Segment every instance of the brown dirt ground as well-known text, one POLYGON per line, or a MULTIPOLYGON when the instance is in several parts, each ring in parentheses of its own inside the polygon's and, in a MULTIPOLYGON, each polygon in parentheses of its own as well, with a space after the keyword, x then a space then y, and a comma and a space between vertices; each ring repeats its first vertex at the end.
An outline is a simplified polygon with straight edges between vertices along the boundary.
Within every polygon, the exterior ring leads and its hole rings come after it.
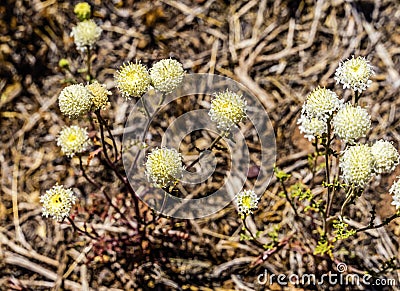
MULTIPOLYGON (((81 176, 77 162, 63 157, 55 143, 55 136, 67 122, 60 112, 56 101, 66 75, 57 65, 60 58, 68 58, 73 68, 80 68, 82 59, 69 34, 76 21, 73 11, 74 1, 4 0, 0 5, 0 120, 1 124, 0 265, 0 290, 264 290, 255 280, 266 268, 271 273, 311 273, 322 274, 335 269, 335 262, 346 261, 351 273, 382 270, 384 262, 394 257, 399 266, 399 219, 388 226, 335 244, 334 261, 326 256, 312 255, 318 235, 314 232, 317 217, 309 214, 296 221, 288 203, 278 195, 280 188, 274 179, 262 199, 253 221, 266 238, 276 225, 280 225, 279 240, 288 242, 264 261, 258 261, 263 251, 250 242, 238 240, 241 226, 234 207, 230 206, 210 217, 192 221, 164 219, 151 232, 151 247, 141 246, 148 252, 140 252, 131 239, 129 231, 101 196, 81 176), (96 243, 78 235, 65 223, 61 224, 42 218, 39 197, 57 182, 73 187, 82 199, 71 213, 79 221, 89 221, 88 226, 107 233, 108 239, 96 243)), ((351 95, 334 84, 333 75, 339 61, 355 55, 367 56, 376 71, 373 84, 362 99, 372 115, 373 127, 367 139, 387 138, 399 147, 400 29, 400 11, 398 0, 363 1, 213 0, 95 1, 90 2, 94 11, 94 17, 104 30, 96 50, 93 68, 99 81, 106 83, 113 92, 110 109, 105 113, 119 139, 130 106, 113 87, 113 72, 125 61, 138 59, 149 66, 161 58, 172 57, 182 62, 188 73, 213 73, 229 77, 247 86, 260 100, 268 112, 274 127, 278 147, 277 165, 293 174, 290 183, 310 181, 307 158, 313 147, 298 132, 296 121, 306 94, 318 85, 330 87, 347 100, 351 95)), ((348 212, 354 226, 367 224, 372 205, 376 205, 378 220, 395 212, 387 190, 400 170, 393 174, 375 179, 348 212)), ((125 192, 112 175, 94 159, 90 173, 109 183, 109 190, 114 200, 128 216, 134 216, 128 201, 121 195, 125 192)), ((328 286, 293 286, 286 290, 328 290, 328 286)), ((387 269, 383 276, 395 279, 399 286, 399 270, 387 269)), ((337 197, 333 211, 338 210, 344 197, 337 197)), ((275 284, 268 287, 275 290, 285 289, 275 284)), ((383 290, 364 286, 368 290, 383 290)), ((317 177, 324 177, 321 169, 317 177)))

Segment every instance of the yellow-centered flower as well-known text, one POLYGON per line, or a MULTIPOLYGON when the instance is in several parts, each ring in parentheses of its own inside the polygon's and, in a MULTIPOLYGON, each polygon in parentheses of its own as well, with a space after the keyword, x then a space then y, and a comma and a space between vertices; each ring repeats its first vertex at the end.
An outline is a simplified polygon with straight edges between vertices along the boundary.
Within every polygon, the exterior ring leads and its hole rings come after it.
POLYGON ((68 217, 73 204, 75 204, 76 197, 71 189, 67 189, 62 185, 55 184, 51 189, 47 190, 45 194, 40 197, 40 201, 42 204, 42 215, 46 217, 50 217, 58 221, 62 221, 66 217, 68 217))

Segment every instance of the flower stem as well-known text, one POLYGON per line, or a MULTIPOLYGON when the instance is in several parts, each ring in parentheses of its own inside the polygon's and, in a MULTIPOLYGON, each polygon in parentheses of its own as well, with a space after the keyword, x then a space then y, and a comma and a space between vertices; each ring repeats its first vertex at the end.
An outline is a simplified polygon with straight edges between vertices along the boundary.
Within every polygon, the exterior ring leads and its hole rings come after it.
POLYGON ((354 105, 357 105, 359 100, 361 97, 361 93, 360 93, 357 91, 355 91, 355 101, 354 105))
POLYGON ((288 201, 292 208, 295 214, 295 217, 298 217, 299 215, 295 206, 292 200, 290 199, 289 194, 284 183, 283 179, 279 179, 280 182, 284 193, 287 201, 288 201))
POLYGON ((91 73, 91 51, 90 47, 87 47, 87 57, 86 61, 87 67, 87 79, 90 83, 93 79, 93 77, 91 73))
MULTIPOLYGON (((145 142, 148 130, 149 130, 151 122, 151 117, 146 107, 142 97, 141 101, 147 115, 148 119, 145 130, 144 131, 142 135, 142 139, 141 142, 145 142)), ((136 154, 135 157, 134 161, 129 169, 129 174, 134 168, 135 170, 138 160, 141 150, 139 149, 136 154)), ((164 101, 165 99, 165 94, 162 94, 162 96, 158 104, 158 107, 155 112, 157 112, 164 101)))
POLYGON ((126 216, 120 209, 120 208, 113 203, 111 197, 103 190, 101 185, 97 183, 92 179, 88 176, 83 166, 82 158, 83 157, 79 156, 80 166, 81 171, 83 176, 87 181, 98 189, 101 190, 106 199, 110 206, 114 208, 120 215, 122 218, 123 219, 128 222, 130 228, 136 231, 137 231, 137 227, 133 226, 126 216))
POLYGON ((84 171, 82 157, 81 155, 78 156, 79 160, 79 163, 80 169, 84 178, 91 184, 100 190, 101 186, 93 180, 87 175, 85 169, 84 171))
POLYGON ((95 236, 94 236, 85 230, 79 228, 70 217, 67 217, 68 221, 70 222, 72 227, 77 231, 91 238, 92 239, 98 240, 97 239, 99 238, 95 236))
POLYGON ((326 182, 328 186, 327 189, 327 195, 326 208, 323 214, 323 233, 326 237, 328 223, 327 218, 331 209, 332 204, 331 200, 332 200, 331 194, 330 179, 330 172, 329 157, 330 153, 331 133, 331 116, 327 121, 327 138, 325 146, 324 144, 325 150, 325 162, 326 182))
MULTIPOLYGON (((213 149, 218 142, 222 139, 223 135, 220 134, 219 136, 215 138, 209 147, 204 150, 205 151, 209 151, 213 149)), ((201 154, 200 154, 197 159, 195 159, 187 168, 186 166, 186 170, 188 170, 192 168, 195 164, 199 162, 202 156, 201 154)))
POLYGON ((343 217, 344 210, 346 205, 350 202, 353 196, 354 191, 352 186, 347 193, 346 198, 342 205, 340 212, 340 217, 343 217))
POLYGON ((103 118, 100 113, 100 110, 97 110, 96 113, 96 115, 99 120, 99 122, 103 124, 103 125, 106 129, 113 144, 115 158, 114 156, 114 161, 115 163, 118 159, 118 150, 114 136, 113 136, 110 128, 107 123, 103 118))
POLYGON ((371 224, 367 226, 356 230, 357 233, 367 231, 367 230, 379 228, 388 224, 393 220, 399 217, 400 217, 400 211, 397 212, 391 216, 387 218, 381 223, 377 225, 375 225, 371 224))
MULTIPOLYGON (((140 216, 139 203, 139 199, 136 194, 126 177, 123 177, 122 175, 116 167, 114 163, 109 158, 108 154, 104 137, 104 131, 103 124, 104 123, 100 122, 100 130, 102 145, 106 163, 109 168, 115 173, 118 178, 125 186, 129 192, 132 196, 134 203, 135 212, 137 221, 139 222, 141 215, 140 216)), ((100 117, 98 116, 99 120, 101 119, 101 115, 100 117)))
POLYGON ((263 244, 260 242, 258 240, 254 235, 248 226, 246 222, 246 218, 245 216, 242 220, 243 222, 243 226, 251 236, 256 245, 264 249, 264 244, 263 244))

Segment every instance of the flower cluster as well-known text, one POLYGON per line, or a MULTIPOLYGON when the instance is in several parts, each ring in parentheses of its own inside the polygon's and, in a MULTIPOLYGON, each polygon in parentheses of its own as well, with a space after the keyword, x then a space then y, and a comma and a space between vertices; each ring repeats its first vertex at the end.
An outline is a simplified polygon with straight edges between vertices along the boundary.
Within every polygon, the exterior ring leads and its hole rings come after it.
POLYGON ((236 197, 235 201, 237 205, 238 211, 242 218, 243 218, 252 213, 253 213, 253 210, 256 210, 258 206, 259 199, 256 194, 253 190, 244 190, 242 191, 236 195, 236 197))
POLYGON ((72 119, 76 119, 80 116, 87 113, 91 108, 92 104, 92 100, 91 95, 87 88, 82 84, 75 84, 66 87, 62 90, 58 98, 60 110, 63 114, 72 119))
POLYGON ((85 86, 91 94, 91 98, 93 105, 93 110, 96 111, 101 109, 105 109, 108 104, 109 104, 108 95, 111 95, 112 93, 106 89, 106 85, 100 83, 96 81, 92 83, 85 86))
POLYGON ((208 113, 212 121, 216 122, 219 129, 227 131, 233 126, 246 119, 247 103, 243 96, 228 90, 223 92, 219 92, 214 94, 214 98, 211 102, 211 107, 208 113))
POLYGON ((182 64, 176 60, 170 59, 162 59, 154 64, 150 70, 148 71, 146 67, 139 62, 134 63, 128 62, 127 64, 123 64, 116 72, 114 77, 117 87, 125 98, 129 99, 132 97, 140 97, 146 93, 151 86, 156 90, 163 93, 169 93, 176 89, 181 83, 185 73, 182 64))
POLYGON ((400 179, 398 179, 398 180, 394 182, 389 190, 389 193, 392 194, 393 202, 392 200, 392 205, 394 205, 398 211, 399 208, 400 210, 400 179))
POLYGON ((363 187, 371 178, 373 174, 375 160, 372 154, 371 149, 368 145, 358 144, 347 148, 344 153, 340 160, 340 164, 339 165, 342 170, 342 176, 345 182, 356 186, 363 187))
POLYGON ((134 63, 129 62, 121 66, 120 69, 116 71, 115 76, 116 85, 122 94, 126 99, 130 99, 132 97, 140 97, 148 91, 149 87, 151 82, 149 73, 147 69, 144 65, 137 61, 134 63))
POLYGON ((359 106, 354 106, 348 103, 339 110, 335 116, 332 121, 333 129, 334 133, 341 139, 348 143, 353 144, 358 138, 365 137, 367 132, 371 126, 371 119, 366 109, 362 108, 359 106))
MULTIPOLYGON (((332 124, 334 133, 341 139, 348 143, 352 144, 359 138, 365 136, 371 125, 370 117, 367 111, 359 106, 353 106, 349 104, 344 105, 342 100, 339 100, 336 94, 328 89, 317 87, 307 97, 307 99, 303 106, 301 116, 298 121, 300 131, 310 140, 314 137, 320 137, 328 131, 325 128, 323 131, 321 121, 327 122, 332 118, 332 124), (335 111, 338 113, 334 116, 335 111)), ((371 82, 369 79, 373 74, 372 68, 368 61, 362 57, 354 58, 354 55, 352 59, 340 63, 335 75, 335 79, 338 83, 342 83, 344 88, 350 88, 360 93, 368 87, 371 82)))
POLYGON ((308 95, 302 109, 302 114, 304 114, 311 118, 314 117, 324 121, 328 120, 329 117, 342 106, 342 100, 339 99, 335 92, 325 88, 317 87, 308 95))
POLYGON ((303 103, 302 111, 301 115, 297 122, 299 125, 300 132, 305 134, 304 136, 310 140, 311 140, 315 137, 322 137, 323 134, 327 133, 327 123, 330 119, 334 112, 338 111, 343 105, 343 103, 334 92, 330 90, 325 88, 317 87, 308 95, 304 104, 303 103))
POLYGON ((55 184, 51 189, 47 190, 45 194, 40 197, 40 201, 42 204, 42 215, 46 217, 50 217, 58 221, 62 221, 66 217, 68 217, 73 204, 75 204, 76 197, 71 189, 67 189, 62 185, 55 184))
POLYGON ((371 82, 370 78, 374 73, 373 68, 365 58, 360 56, 355 59, 354 56, 350 59, 340 63, 335 73, 335 79, 337 83, 343 84, 343 89, 349 88, 360 93, 365 90, 370 86, 371 82))
POLYGON ((392 172, 399 163, 399 154, 398 152, 391 142, 383 140, 379 140, 374 144, 372 145, 371 150, 373 156, 375 160, 374 171, 379 174, 382 173, 388 173, 392 172))
POLYGON ((169 93, 176 89, 181 83, 183 79, 185 72, 181 63, 176 60, 170 59, 164 59, 155 63, 150 70, 150 74, 151 82, 152 86, 157 90, 163 93, 169 93))
POLYGON ((88 48, 92 49, 100 37, 102 30, 94 21, 90 19, 91 20, 86 20, 79 22, 76 26, 72 28, 71 36, 74 37, 74 41, 78 49, 82 51, 86 51, 88 48))
POLYGON ((311 118, 307 117, 306 115, 302 114, 298 120, 297 123, 301 125, 299 125, 300 133, 304 133, 304 137, 311 141, 315 136, 320 137, 324 134, 327 133, 327 127, 326 122, 315 117, 311 118))
POLYGON ((73 157, 75 154, 85 152, 92 143, 88 136, 87 130, 78 126, 72 126, 63 128, 60 132, 57 139, 57 145, 61 147, 62 152, 69 157, 73 157))
POLYGON ((145 164, 146 172, 149 181, 153 182, 156 187, 160 188, 164 188, 171 185, 182 176, 183 167, 182 164, 182 158, 180 153, 174 149, 162 148, 157 148, 147 155, 147 160, 145 164))
POLYGON ((365 183, 369 181, 373 174, 391 173, 399 163, 399 153, 390 141, 379 140, 371 146, 360 144, 348 147, 343 154, 339 165, 342 170, 344 180, 348 183, 362 187, 365 183))

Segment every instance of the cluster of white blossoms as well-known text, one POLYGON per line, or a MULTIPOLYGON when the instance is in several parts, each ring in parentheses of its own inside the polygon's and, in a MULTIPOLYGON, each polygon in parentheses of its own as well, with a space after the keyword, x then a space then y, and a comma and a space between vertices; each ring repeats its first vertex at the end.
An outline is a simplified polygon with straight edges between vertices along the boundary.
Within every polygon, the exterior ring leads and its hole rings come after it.
POLYGON ((339 99, 336 93, 330 90, 325 88, 317 87, 308 95, 302 109, 302 113, 306 115, 311 118, 314 117, 324 121, 328 120, 329 117, 343 105, 343 101, 339 99))
POLYGON ((82 84, 74 84, 66 87, 62 90, 58 98, 60 110, 63 114, 72 119, 76 119, 80 116, 87 113, 91 109, 92 103, 92 99, 91 94, 87 88, 82 84))
POLYGON ((78 23, 77 26, 73 27, 72 30, 71 35, 74 39, 74 41, 78 49, 82 51, 86 51, 88 48, 92 49, 100 37, 102 30, 94 21, 90 19, 91 20, 85 20, 78 23))
POLYGON ((213 122, 216 122, 219 129, 226 131, 235 125, 242 121, 246 120, 247 102, 242 96, 227 89, 227 90, 222 92, 214 93, 214 97, 211 103, 211 107, 208 114, 213 122))
POLYGON ((343 84, 343 89, 350 88, 354 91, 358 91, 360 93, 369 87, 371 83, 370 77, 374 74, 373 68, 365 58, 360 56, 355 59, 353 55, 352 58, 340 63, 335 73, 335 79, 337 83, 343 84))
POLYGON ((321 120, 315 117, 311 118, 307 117, 306 115, 302 114, 298 120, 299 127, 300 131, 300 133, 304 133, 304 137, 308 139, 310 141, 316 136, 320 137, 325 133, 327 132, 327 126, 326 121, 321 120))
MULTIPOLYGON (((339 100, 336 94, 328 89, 318 87, 307 96, 307 99, 303 106, 301 116, 298 121, 300 131, 310 140, 316 137, 320 137, 327 132, 328 122, 332 118, 332 122, 333 132, 341 139, 348 143, 353 144, 359 137, 365 137, 368 130, 370 129, 371 123, 370 117, 367 111, 359 106, 353 106, 349 104, 344 105, 342 100, 339 100), (321 120, 325 122, 325 129, 323 129, 321 120)), ((370 78, 374 73, 372 67, 364 57, 353 58, 351 59, 340 63, 335 74, 335 79, 338 83, 342 83, 344 89, 349 88, 360 93, 368 87, 371 82, 370 78)))
POLYGON ((68 217, 73 204, 75 204, 76 197, 71 189, 67 189, 62 185, 57 184, 43 194, 40 198, 40 202, 42 203, 42 215, 46 217, 50 217, 58 221, 62 221, 66 217, 68 217))
POLYGON ((343 103, 334 92, 330 90, 325 88, 317 87, 313 91, 309 93, 303 106, 301 115, 297 122, 299 125, 300 132, 305 134, 303 135, 311 141, 314 137, 320 137, 327 132, 327 123, 333 114, 343 106, 343 103))
POLYGON ((397 210, 400 209, 400 179, 398 179, 398 180, 394 182, 389 190, 389 192, 392 196, 393 200, 391 204, 395 206, 397 210))
POLYGON ((369 181, 374 174, 391 173, 399 163, 400 156, 398 152, 391 142, 382 140, 379 140, 371 146, 364 144, 356 144, 358 145, 348 147, 344 152, 340 160, 340 164, 339 165, 342 170, 342 175, 346 183, 347 183, 362 187, 369 181))
POLYGON ((150 77, 152 86, 157 90, 163 93, 169 93, 176 89, 182 82, 185 72, 181 63, 176 60, 172 59, 162 59, 154 64, 150 70, 150 77))
POLYGON ((149 73, 147 69, 144 65, 137 61, 135 63, 129 62, 121 66, 119 70, 117 70, 114 77, 115 79, 116 85, 119 90, 126 99, 130 99, 132 97, 140 97, 147 92, 150 86, 151 81, 149 73))
POLYGON ((181 63, 172 59, 162 59, 154 64, 149 72, 146 67, 139 62, 134 63, 130 62, 121 66, 116 72, 114 77, 115 79, 116 85, 119 90, 126 99, 130 99, 132 97, 140 97, 146 93, 152 85, 157 91, 164 93, 169 93, 176 89, 182 82, 185 73, 181 63))
POLYGON ((108 96, 112 94, 109 90, 108 91, 105 84, 101 84, 97 81, 93 82, 93 83, 86 85, 86 87, 90 93, 91 95, 92 105, 93 110, 96 111, 102 109, 106 109, 106 108, 109 103, 109 101, 108 96))
POLYGON ((346 183, 356 185, 354 186, 362 187, 372 178, 375 160, 372 154, 371 149, 368 145, 359 144, 357 145, 351 146, 346 149, 342 157, 341 157, 339 165, 342 171, 342 177, 346 183))
POLYGON ((242 218, 243 218, 250 214, 259 207, 258 206, 259 199, 256 194, 253 190, 244 190, 242 191, 236 195, 235 200, 235 201, 237 205, 238 211, 242 218))
POLYGON ((145 164, 146 171, 145 171, 148 178, 156 187, 160 188, 164 188, 171 185, 179 179, 182 175, 183 170, 182 161, 182 157, 180 153, 175 149, 163 148, 156 148, 147 155, 147 160, 145 164))
POLYGON ((399 163, 399 154, 397 150, 391 142, 383 140, 379 140, 372 145, 371 150, 373 157, 374 155, 375 162, 374 167, 374 171, 379 174, 384 173, 388 173, 392 172, 399 163))
POLYGON ((60 132, 57 138, 57 145, 61 147, 62 152, 68 157, 72 157, 76 154, 86 151, 88 147, 92 145, 92 143, 89 137, 86 129, 78 126, 72 125, 73 126, 63 128, 60 132))
POLYGON ((367 131, 371 128, 371 119, 366 109, 362 108, 359 106, 354 106, 348 103, 340 109, 335 116, 332 121, 333 128, 333 132, 341 139, 346 142, 352 144, 358 139, 366 136, 367 131))

